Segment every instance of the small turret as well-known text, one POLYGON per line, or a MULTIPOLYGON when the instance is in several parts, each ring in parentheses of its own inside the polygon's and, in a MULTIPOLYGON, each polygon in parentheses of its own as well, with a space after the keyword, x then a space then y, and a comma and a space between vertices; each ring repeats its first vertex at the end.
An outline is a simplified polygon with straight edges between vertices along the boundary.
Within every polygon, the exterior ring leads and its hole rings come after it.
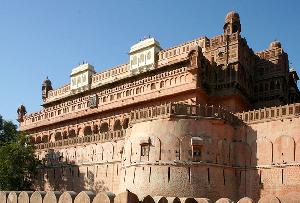
POLYGON ((43 81, 42 86, 42 98, 44 102, 48 96, 48 93, 51 89, 52 91, 52 86, 51 82, 48 78, 47 76, 46 79, 43 81))
POLYGON ((225 22, 223 29, 224 29, 224 34, 229 35, 233 34, 231 33, 236 33, 236 32, 240 33, 241 31, 241 27, 239 14, 233 10, 226 15, 225 22))
POLYGON ((17 112, 18 116, 17 120, 19 123, 24 121, 24 116, 25 116, 27 112, 25 106, 22 104, 18 107, 17 112))
POLYGON ((276 40, 274 40, 274 41, 270 43, 269 48, 270 49, 277 48, 281 48, 281 44, 280 41, 276 40))

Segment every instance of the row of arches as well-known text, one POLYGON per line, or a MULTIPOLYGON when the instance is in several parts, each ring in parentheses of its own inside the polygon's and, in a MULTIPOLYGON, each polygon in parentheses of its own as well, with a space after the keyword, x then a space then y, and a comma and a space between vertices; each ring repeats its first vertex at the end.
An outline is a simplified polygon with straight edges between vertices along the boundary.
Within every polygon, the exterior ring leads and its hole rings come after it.
MULTIPOLYGON (((127 153, 125 160, 137 160, 145 159, 145 152, 143 155, 143 152, 147 151, 146 156, 147 156, 146 160, 154 161, 161 160, 194 160, 193 155, 197 152, 197 160, 200 161, 206 161, 221 164, 243 166, 257 166, 264 165, 292 163, 300 160, 300 139, 296 140, 292 137, 287 135, 282 135, 273 142, 266 138, 260 138, 249 144, 245 142, 235 141, 228 141, 225 139, 214 141, 204 140, 202 146, 194 148, 196 147, 191 146, 191 137, 188 136, 182 140, 178 138, 173 140, 174 143, 167 149, 162 150, 160 145, 165 144, 164 141, 157 137, 151 137, 156 144, 156 147, 146 144, 140 145, 141 141, 138 140, 137 143, 129 141, 125 146, 125 151, 130 152, 130 154, 127 153), (163 151, 168 151, 168 153, 164 153, 163 151)), ((77 136, 75 129, 71 129, 68 133, 64 131, 62 132, 56 132, 54 135, 54 141, 59 141, 59 140, 72 138, 77 136)), ((95 131, 91 126, 86 126, 83 131, 84 135, 82 136, 87 136, 97 132, 101 132, 108 130, 108 123, 102 123, 99 131, 95 131)), ((39 136, 35 141, 36 143, 51 142, 51 137, 46 136, 39 136)), ((114 130, 120 130, 125 128, 126 123, 123 122, 123 127, 120 120, 116 120, 114 124, 114 130)), ((143 140, 149 140, 150 138, 145 139, 143 140)))
POLYGON ((182 75, 172 77, 167 79, 159 80, 161 81, 154 82, 140 86, 125 90, 121 92, 114 93, 108 94, 99 98, 100 102, 104 103, 106 102, 113 101, 116 99, 120 99, 131 96, 140 94, 145 92, 152 91, 158 89, 166 88, 175 85, 183 84, 189 80, 188 77, 190 76, 187 74, 180 74, 182 75))
MULTIPOLYGON (((147 77, 140 80, 129 83, 124 84, 113 88, 104 90, 98 94, 100 102, 104 103, 110 101, 142 93, 146 91, 151 91, 151 85, 153 88, 153 84, 157 83, 156 87, 159 87, 160 80, 169 77, 170 79, 164 80, 165 85, 162 85, 161 88, 169 86, 180 83, 187 81, 188 74, 186 72, 186 67, 182 67, 174 70, 164 72, 157 75, 147 77), (157 80, 159 82, 153 82, 157 80), (133 87, 137 85, 139 87, 133 87), (145 85, 140 85, 138 84, 144 84, 145 85), (145 84, 143 83, 149 83, 145 84)), ((50 107, 27 118, 25 123, 32 123, 49 118, 55 117, 64 114, 72 112, 86 108, 88 108, 89 95, 82 97, 50 107)))
POLYGON ((96 143, 86 145, 74 146, 62 149, 50 150, 40 151, 38 154, 38 158, 41 160, 46 160, 48 164, 71 163, 76 164, 102 162, 111 162, 115 160, 120 160, 122 156, 123 152, 123 147, 124 143, 123 141, 114 142, 96 143))
POLYGON ((277 138, 274 143, 265 138, 260 138, 252 143, 251 144, 241 141, 232 141, 224 139, 214 140, 216 139, 207 139, 201 140, 202 144, 192 145, 190 140, 194 137, 186 136, 183 138, 177 138, 169 139, 166 137, 157 137, 153 136, 148 138, 141 138, 139 139, 133 138, 127 141, 124 147, 125 154, 124 161, 128 163, 142 161, 144 160, 154 162, 159 160, 168 161, 180 160, 187 161, 199 161, 224 165, 245 166, 257 166, 277 164, 283 164, 287 163, 300 162, 300 138, 296 142, 292 136, 283 135, 277 138), (155 146, 151 144, 155 142, 155 146))
POLYGON ((129 118, 124 118, 123 120, 117 119, 116 119, 111 126, 109 122, 101 122, 101 124, 97 125, 87 125, 81 128, 73 128, 66 130, 61 130, 47 134, 43 134, 35 136, 31 136, 30 141, 31 143, 35 144, 52 142, 79 137, 89 136, 97 134, 106 133, 110 131, 117 131, 126 130, 129 126, 129 118))
POLYGON ((219 151, 222 157, 220 158, 223 160, 230 160, 232 156, 232 160, 235 162, 231 161, 230 162, 239 166, 259 166, 277 164, 283 164, 296 162, 300 162, 300 139, 296 140, 292 137, 287 135, 283 135, 276 138, 274 142, 273 142, 266 138, 259 138, 249 145, 248 143, 242 142, 234 142, 230 144, 225 141, 219 141, 218 146, 219 151))
POLYGON ((272 91, 275 90, 280 90, 281 88, 281 81, 277 80, 270 80, 272 81, 261 83, 259 84, 254 86, 254 92, 256 95, 259 91, 259 93, 272 91))

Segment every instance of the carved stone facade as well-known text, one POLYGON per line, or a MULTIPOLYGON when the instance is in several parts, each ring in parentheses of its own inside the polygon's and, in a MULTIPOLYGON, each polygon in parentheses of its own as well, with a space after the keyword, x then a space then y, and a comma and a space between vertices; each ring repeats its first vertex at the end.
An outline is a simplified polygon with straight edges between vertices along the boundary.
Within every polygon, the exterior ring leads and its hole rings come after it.
POLYGON ((91 64, 83 64, 72 70, 71 83, 53 90, 49 80, 43 83, 43 109, 35 113, 23 115, 20 124, 20 129, 27 132, 32 143, 36 144, 38 157, 44 162, 35 186, 42 190, 85 190, 121 192, 128 189, 141 197, 146 195, 184 197, 207 197, 215 201, 223 196, 235 200, 247 196, 256 200, 270 193, 282 195, 292 191, 300 192, 300 180, 297 175, 300 171, 300 141, 300 118, 299 91, 297 87, 298 76, 294 69, 289 69, 288 57, 278 41, 272 42, 269 48, 261 52, 254 53, 240 33, 241 27, 239 14, 231 12, 225 17, 224 34, 211 38, 204 37, 167 49, 161 49, 158 42, 152 38, 144 40, 131 47, 130 62, 96 74, 91 64))

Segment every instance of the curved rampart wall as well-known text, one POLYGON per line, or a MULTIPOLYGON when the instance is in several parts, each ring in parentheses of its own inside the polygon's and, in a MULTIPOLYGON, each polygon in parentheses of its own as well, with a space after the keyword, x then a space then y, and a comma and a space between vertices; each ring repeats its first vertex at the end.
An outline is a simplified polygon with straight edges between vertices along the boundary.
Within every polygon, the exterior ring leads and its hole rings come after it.
POLYGON ((126 138, 124 148, 122 179, 120 181, 122 190, 129 189, 141 197, 148 194, 154 194, 164 196, 195 196, 204 196, 215 199, 219 197, 226 196, 235 199, 237 195, 236 191, 236 177, 235 170, 230 166, 235 163, 236 156, 230 153, 230 143, 233 143, 235 130, 232 126, 219 119, 189 119, 171 118, 142 122, 134 124, 131 130, 130 137, 126 138))

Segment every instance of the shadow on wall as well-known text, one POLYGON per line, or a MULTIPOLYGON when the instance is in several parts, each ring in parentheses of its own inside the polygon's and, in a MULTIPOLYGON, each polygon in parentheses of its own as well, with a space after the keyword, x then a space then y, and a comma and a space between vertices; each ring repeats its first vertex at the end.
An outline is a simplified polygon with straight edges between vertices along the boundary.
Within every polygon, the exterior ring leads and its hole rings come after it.
POLYGON ((259 164, 259 160, 262 153, 257 151, 258 147, 257 146, 257 131, 246 125, 242 125, 237 130, 236 135, 232 143, 231 142, 229 148, 230 160, 231 164, 235 167, 235 173, 237 186, 238 196, 237 200, 243 197, 251 197, 256 203, 261 195, 261 189, 263 188, 263 184, 261 180, 261 175, 260 170, 255 167, 259 164))
POLYGON ((35 189, 43 191, 43 190, 60 191, 74 191, 78 192, 82 191, 87 190, 94 192, 104 192, 110 190, 105 185, 105 181, 101 180, 101 176, 97 178, 93 171, 94 171, 94 168, 87 166, 82 166, 76 165, 74 161, 63 160, 63 155, 59 151, 49 150, 45 157, 47 157, 42 160, 42 164, 39 170, 39 177, 36 178, 35 185, 35 189))

